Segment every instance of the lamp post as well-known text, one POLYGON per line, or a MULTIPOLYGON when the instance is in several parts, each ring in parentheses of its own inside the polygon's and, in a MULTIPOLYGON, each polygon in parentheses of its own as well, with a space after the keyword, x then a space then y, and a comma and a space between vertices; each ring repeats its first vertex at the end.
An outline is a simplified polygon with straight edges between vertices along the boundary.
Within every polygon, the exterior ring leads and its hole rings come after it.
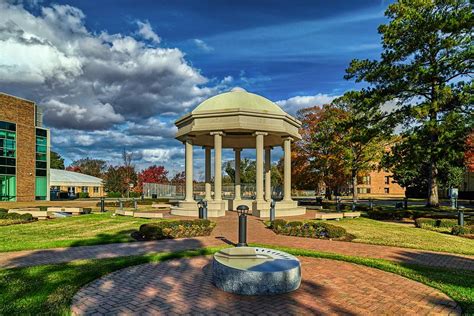
POLYGON ((207 213, 207 201, 204 199, 202 199, 198 201, 199 212, 198 212, 200 220, 201 219, 206 219, 208 218, 207 213))
POLYGON ((106 198, 102 197, 100 199, 100 210, 101 212, 105 212, 105 199, 106 198))
POLYGON ((276 204, 275 200, 272 199, 270 205, 270 220, 272 223, 275 219, 275 208, 276 204))
POLYGON ((248 246, 246 238, 247 236, 247 216, 249 212, 249 207, 245 205, 240 205, 237 207, 237 211, 239 216, 239 240, 237 246, 238 247, 244 247, 248 246))

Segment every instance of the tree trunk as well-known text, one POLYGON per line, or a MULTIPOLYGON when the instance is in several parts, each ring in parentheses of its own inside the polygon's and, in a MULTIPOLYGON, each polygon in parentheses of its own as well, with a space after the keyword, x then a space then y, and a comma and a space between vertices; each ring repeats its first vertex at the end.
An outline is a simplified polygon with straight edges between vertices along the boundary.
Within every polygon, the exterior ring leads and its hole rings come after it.
POLYGON ((353 194, 353 202, 356 203, 357 203, 358 198, 357 187, 357 172, 358 171, 354 170, 352 172, 352 184, 353 188, 352 192, 353 194))
POLYGON ((430 170, 428 186, 428 195, 427 206, 432 207, 439 207, 438 188, 437 179, 438 171, 436 166, 432 161, 430 165, 430 170))

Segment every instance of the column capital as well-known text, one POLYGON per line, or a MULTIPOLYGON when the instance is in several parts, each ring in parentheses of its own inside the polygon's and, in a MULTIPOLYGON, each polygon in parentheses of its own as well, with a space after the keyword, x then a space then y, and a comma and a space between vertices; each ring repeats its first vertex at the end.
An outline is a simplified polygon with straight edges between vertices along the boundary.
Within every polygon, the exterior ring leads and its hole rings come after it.
POLYGON ((285 141, 290 140, 288 141, 292 141, 295 139, 293 137, 289 136, 282 136, 282 140, 285 141))
POLYGON ((266 136, 269 134, 266 132, 257 131, 253 133, 252 136, 257 136, 261 135, 266 136))
POLYGON ((211 149, 214 147, 210 146, 202 146, 202 149, 211 149))
POLYGON ((273 148, 273 146, 265 146, 265 148, 264 146, 265 150, 272 150, 273 148))
POLYGON ((210 132, 211 137, 212 136, 217 135, 223 136, 226 134, 222 131, 212 131, 214 132, 210 132))
POLYGON ((242 148, 233 148, 233 151, 236 152, 241 152, 242 150, 242 148))
POLYGON ((183 144, 188 143, 193 144, 195 137, 193 136, 186 136, 185 138, 184 136, 183 144))

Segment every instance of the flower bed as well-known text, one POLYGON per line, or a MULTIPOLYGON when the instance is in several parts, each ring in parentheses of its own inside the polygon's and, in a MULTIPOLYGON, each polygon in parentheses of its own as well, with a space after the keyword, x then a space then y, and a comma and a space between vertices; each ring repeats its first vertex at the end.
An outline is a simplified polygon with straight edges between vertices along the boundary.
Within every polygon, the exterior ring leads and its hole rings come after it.
POLYGON ((216 225, 213 221, 197 219, 195 220, 178 220, 162 221, 140 225, 139 234, 146 240, 172 239, 175 238, 186 238, 202 236, 209 236, 216 225))
POLYGON ((296 221, 288 222, 281 219, 274 220, 276 221, 266 223, 268 227, 278 234, 293 236, 313 238, 332 239, 346 240, 350 240, 355 237, 349 234, 344 228, 323 222, 315 221, 296 221))

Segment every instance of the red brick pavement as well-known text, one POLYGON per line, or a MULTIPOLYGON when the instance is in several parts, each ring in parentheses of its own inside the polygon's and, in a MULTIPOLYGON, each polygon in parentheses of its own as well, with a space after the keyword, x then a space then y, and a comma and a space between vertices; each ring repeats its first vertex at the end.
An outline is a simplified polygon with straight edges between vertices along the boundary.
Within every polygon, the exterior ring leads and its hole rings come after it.
MULTIPOLYGON (((0 253, 0 268, 6 268, 28 266, 53 263, 59 263, 82 259, 96 259, 145 254, 154 252, 173 251, 199 248, 237 242, 237 214, 229 212, 227 216, 216 219, 217 225, 211 236, 188 239, 166 240, 161 241, 139 242, 76 247, 0 253)), ((413 263, 430 266, 474 270, 474 256, 466 256, 404 248, 372 245, 366 244, 293 237, 277 235, 265 228, 261 219, 249 216, 248 229, 248 242, 300 248, 356 256, 386 259, 396 262, 413 263)))
POLYGON ((211 314, 286 315, 319 314, 323 315, 344 314, 352 315, 409 314, 425 315, 430 314, 460 314, 461 310, 453 300, 435 289, 390 273, 344 262, 310 258, 301 258, 303 279, 301 287, 296 292, 273 296, 240 296, 220 291, 211 284, 209 257, 197 257, 190 259, 171 260, 166 262, 147 264, 128 268, 112 273, 85 286, 73 297, 72 313, 79 315, 132 314, 155 315, 193 314, 206 315, 211 314))

